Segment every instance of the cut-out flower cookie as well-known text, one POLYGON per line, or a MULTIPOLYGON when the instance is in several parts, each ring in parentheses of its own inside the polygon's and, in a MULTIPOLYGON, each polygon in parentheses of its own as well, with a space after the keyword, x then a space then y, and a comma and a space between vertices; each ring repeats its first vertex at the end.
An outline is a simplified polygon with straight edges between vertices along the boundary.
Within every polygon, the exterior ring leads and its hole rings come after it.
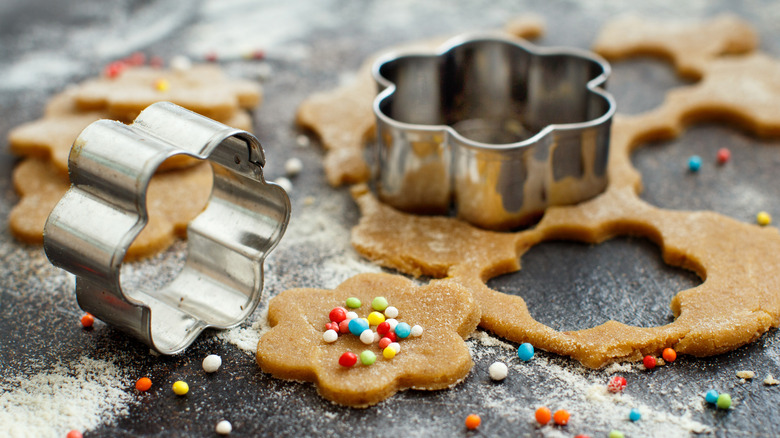
POLYGON ((345 281, 334 290, 312 289, 293 289, 285 291, 270 301, 268 319, 272 329, 260 339, 256 358, 262 370, 278 378, 314 382, 322 396, 334 402, 355 407, 366 407, 377 403, 404 389, 436 390, 451 387, 466 377, 473 364, 469 351, 463 339, 475 329, 480 319, 480 312, 471 292, 452 280, 436 280, 425 286, 417 286, 405 277, 387 274, 360 274, 345 281), (334 340, 328 330, 335 330, 334 324, 343 327, 334 340), (393 340, 394 345, 383 345, 393 340))

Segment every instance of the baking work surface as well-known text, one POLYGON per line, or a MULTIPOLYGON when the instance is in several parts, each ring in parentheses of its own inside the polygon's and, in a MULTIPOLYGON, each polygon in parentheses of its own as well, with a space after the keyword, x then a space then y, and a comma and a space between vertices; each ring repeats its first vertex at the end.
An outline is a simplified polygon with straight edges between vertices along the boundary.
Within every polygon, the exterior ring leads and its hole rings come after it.
MULTIPOLYGON (((698 358, 682 355, 673 363, 647 371, 637 363, 616 364, 596 371, 584 368, 576 360, 539 351, 529 363, 517 359, 517 345, 478 328, 466 342, 475 365, 468 376, 454 388, 437 391, 405 390, 367 410, 337 406, 318 395, 315 384, 280 381, 261 371, 254 357, 260 335, 267 330, 267 299, 291 288, 333 289, 353 275, 383 270, 360 256, 350 245, 350 231, 360 216, 347 186, 331 188, 322 169, 324 151, 316 137, 294 125, 297 106, 308 96, 350 81, 365 59, 386 47, 465 32, 501 28, 512 18, 532 13, 545 22, 545 33, 535 43, 590 48, 604 23, 627 11, 649 19, 700 19, 731 11, 751 23, 759 33, 759 50, 780 58, 780 6, 770 1, 739 6, 730 2, 648 2, 632 10, 615 2, 529 1, 465 2, 455 7, 448 2, 345 2, 202 1, 185 8, 175 0, 46 2, 12 0, 0 6, 0 172, 0 425, 13 436, 64 436, 71 429, 84 431, 86 436, 211 436, 219 420, 231 421, 234 436, 294 436, 355 434, 366 436, 605 436, 613 429, 630 436, 685 436, 700 433, 722 436, 776 436, 780 385, 764 385, 766 376, 780 377, 780 337, 774 328, 749 345, 715 357, 698 358), (182 354, 169 357, 152 355, 147 347, 97 320, 91 331, 80 327, 73 277, 49 265, 40 246, 19 244, 8 232, 8 213, 18 201, 10 175, 18 159, 10 154, 4 140, 12 127, 41 117, 47 100, 71 84, 99 74, 106 63, 138 51, 168 60, 182 54, 198 61, 213 53, 230 76, 262 82, 264 103, 252 113, 254 130, 267 152, 265 175, 270 181, 285 176, 284 162, 296 156, 305 170, 291 179, 292 218, 286 236, 265 264, 264 302, 245 324, 229 331, 207 331, 182 354), (538 426, 533 415, 538 406, 568 410, 572 417, 567 426, 538 426), (715 410, 702 396, 709 388, 730 394, 733 402, 730 410, 715 410), (205 374, 200 363, 209 353, 222 356, 222 367, 215 373, 205 374), (493 382, 487 370, 496 360, 508 364, 508 378, 493 382), (629 381, 622 394, 608 393, 605 383, 617 373, 629 381), (479 430, 468 432, 463 423, 468 414, 481 415, 479 430), (152 379, 152 388, 144 394, 135 390, 135 381, 144 375, 152 379), (187 396, 176 396, 170 388, 177 379, 189 383, 187 396), (643 415, 637 423, 627 419, 632 407, 643 415), (737 378, 738 371, 754 371, 754 379, 737 378)), ((673 321, 670 301, 677 292, 702 284, 695 273, 666 265, 656 244, 642 238, 618 237, 596 245, 565 241, 539 243, 522 255, 522 270, 491 279, 486 285, 495 290, 523 297, 534 319, 556 330, 581 330, 612 320, 633 326, 656 327, 673 321)), ((780 138, 758 138, 739 127, 714 120, 697 122, 676 139, 647 144, 630 156, 642 176, 643 201, 670 210, 710 210, 749 224, 762 209, 780 220, 780 138), (726 146, 733 156, 726 165, 716 165, 716 152, 726 146), (690 155, 702 156, 701 169, 694 174, 687 169, 690 155)), ((666 59, 639 58, 614 62, 609 89, 617 98, 619 114, 639 114, 660 106, 668 89, 692 83, 690 78, 679 78, 666 59)), ((179 242, 162 254, 124 266, 124 286, 162 286, 181 266, 187 243, 179 242)))

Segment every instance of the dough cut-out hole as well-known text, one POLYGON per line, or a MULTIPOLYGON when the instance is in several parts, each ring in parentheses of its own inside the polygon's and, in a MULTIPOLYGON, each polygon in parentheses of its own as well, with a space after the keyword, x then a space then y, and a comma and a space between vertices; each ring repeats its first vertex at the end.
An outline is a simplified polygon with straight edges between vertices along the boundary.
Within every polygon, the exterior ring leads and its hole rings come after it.
POLYGON ((665 325, 674 320, 669 302, 677 292, 700 285, 701 280, 692 272, 664 264, 659 247, 647 239, 630 237, 618 237, 597 245, 568 241, 549 241, 535 246, 521 257, 522 270, 493 278, 487 284, 491 289, 523 298, 531 315, 538 321, 556 330, 565 331, 591 328, 612 320, 635 326, 648 327, 665 325))
POLYGON ((756 212, 763 210, 772 212, 780 197, 780 175, 777 171, 780 167, 780 141, 757 138, 743 131, 718 124, 711 123, 696 125, 674 140, 650 143, 634 151, 632 155, 632 162, 642 175, 643 191, 641 198, 658 207, 679 210, 711 210, 748 223, 754 223, 756 212), (716 156, 719 149, 726 147, 731 153, 731 160, 722 165, 717 163, 716 156), (701 168, 696 172, 689 171, 688 160, 693 154, 702 158, 701 168))
POLYGON ((654 58, 644 58, 623 61, 612 64, 612 74, 609 80, 607 88, 617 101, 618 112, 622 114, 640 114, 651 110, 661 105, 668 91, 674 88, 693 84, 695 81, 682 78, 676 73, 670 64, 654 58))

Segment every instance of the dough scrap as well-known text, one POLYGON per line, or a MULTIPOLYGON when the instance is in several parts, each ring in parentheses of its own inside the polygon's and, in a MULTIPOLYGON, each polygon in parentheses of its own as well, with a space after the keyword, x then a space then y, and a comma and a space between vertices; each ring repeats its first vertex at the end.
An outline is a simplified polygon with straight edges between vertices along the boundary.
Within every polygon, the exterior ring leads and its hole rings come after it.
POLYGON ((333 290, 313 289, 289 289, 273 298, 269 304, 268 320, 272 328, 258 342, 257 361, 263 371, 283 379, 314 382, 320 394, 328 400, 353 407, 369 407, 404 389, 436 390, 451 387, 466 377, 473 365, 468 348, 463 340, 476 328, 480 318, 479 307, 470 292, 453 280, 435 280, 420 288, 403 276, 379 273, 370 273, 353 276, 333 290), (329 320, 329 313, 334 307, 343 306, 348 297, 357 297, 364 304, 355 310, 359 317, 367 317, 371 309, 371 301, 378 296, 384 296, 390 304, 399 310, 398 321, 422 326, 425 332, 419 337, 411 337, 398 341, 402 349, 393 359, 383 359, 377 344, 365 345, 353 334, 341 334, 336 342, 329 344, 323 340, 324 327, 329 320), (368 349, 377 354, 376 362, 368 367, 359 363, 351 368, 345 368, 338 364, 339 356, 348 350, 356 354, 368 349))
MULTIPOLYGON (((373 138, 375 127, 375 118, 372 108, 373 100, 376 94, 376 85, 371 72, 372 64, 378 56, 391 50, 434 49, 447 39, 437 38, 426 41, 400 45, 370 57, 362 64, 352 81, 334 89, 314 94, 301 103, 296 114, 297 125, 310 129, 318 135, 325 150, 324 169, 328 183, 335 187, 345 184, 353 184, 367 181, 370 176, 370 169, 363 157, 363 152, 366 142, 373 138)), ((531 39, 538 37, 544 32, 544 21, 539 17, 532 14, 512 19, 505 28, 506 32, 517 37, 531 39)))
MULTIPOLYGON (((399 212, 379 202, 363 184, 352 189, 363 216, 352 232, 352 243, 358 252, 377 263, 416 276, 447 277, 468 286, 480 304, 482 315, 480 326, 514 342, 529 342, 544 350, 573 357, 588 367, 599 368, 612 362, 640 360, 646 354, 659 355, 663 348, 672 347, 678 352, 702 357, 727 352, 756 339, 780 321, 780 234, 776 228, 749 225, 710 211, 669 211, 651 205, 640 199, 641 177, 630 161, 630 152, 650 139, 675 138, 691 122, 703 119, 733 119, 760 135, 778 135, 780 127, 780 107, 771 103, 780 100, 780 62, 763 54, 716 58, 714 54, 689 45, 682 37, 667 41, 682 60, 694 59, 703 79, 697 84, 671 90, 660 107, 637 116, 616 115, 613 122, 608 189, 601 195, 580 205, 549 208, 536 227, 515 233, 498 233, 481 230, 454 218, 419 216, 399 212), (704 281, 700 286, 677 293, 670 304, 676 321, 660 327, 635 327, 613 321, 585 330, 558 332, 533 319, 521 297, 500 293, 485 286, 491 277, 519 269, 521 254, 542 241, 566 239, 597 244, 618 235, 637 235, 648 238, 660 246, 666 263, 695 271, 704 281)), ((723 33, 718 18, 696 29, 703 41, 717 40, 723 33)), ((744 32, 743 45, 731 40, 734 47, 749 47, 753 32, 744 32)), ((635 42, 633 53, 643 53, 643 45, 635 42)))

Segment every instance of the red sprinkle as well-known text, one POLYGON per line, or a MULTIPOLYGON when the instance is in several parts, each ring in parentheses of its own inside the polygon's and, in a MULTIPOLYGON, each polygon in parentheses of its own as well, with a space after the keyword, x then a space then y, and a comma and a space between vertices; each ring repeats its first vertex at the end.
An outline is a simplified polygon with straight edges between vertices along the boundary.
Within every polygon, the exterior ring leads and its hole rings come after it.
POLYGON ((216 52, 209 52, 204 55, 204 59, 208 62, 216 62, 218 59, 216 52))
POLYGON ((617 393, 623 391, 627 384, 627 382, 625 378, 621 376, 615 376, 608 382, 608 389, 610 392, 617 393))
POLYGON ((266 56, 265 52, 263 50, 259 49, 252 51, 252 59, 257 60, 261 60, 265 58, 266 56))
POLYGON ((389 346, 393 341, 389 338, 387 337, 383 337, 379 340, 378 344, 379 348, 383 350, 389 346))
POLYGON ((674 349, 670 348, 665 348, 662 353, 662 356, 665 361, 670 363, 675 361, 677 357, 676 351, 674 349))
POLYGON ((338 334, 340 331, 339 324, 334 322, 330 322, 325 325, 325 329, 328 330, 333 330, 337 332, 338 334))
POLYGON ((104 67, 104 75, 109 78, 116 78, 127 68, 127 64, 122 61, 115 61, 108 64, 104 67))
POLYGON ((125 59, 125 63, 131 66, 143 66, 146 62, 146 55, 141 52, 135 52, 129 56, 125 59))
POLYGON ((333 309, 332 309, 329 314, 329 319, 334 322, 339 323, 345 320, 347 316, 347 311, 345 308, 341 307, 337 307, 333 309))
POLYGON ((339 364, 344 367, 348 368, 354 366, 357 362, 358 358, 357 355, 351 352, 347 351, 347 352, 343 353, 339 359, 339 364))
POLYGON ((376 332, 380 334, 381 335, 383 335, 387 334, 390 330, 390 325, 388 322, 384 321, 377 326, 376 332))
POLYGON ((383 336, 389 338, 392 342, 396 342, 397 341, 397 337, 394 331, 392 330, 390 330, 383 336))
POLYGON ((66 438, 83 438, 83 434, 80 431, 76 430, 72 430, 67 433, 66 438))
POLYGON ((84 328, 92 328, 92 327, 94 323, 94 316, 89 313, 87 313, 81 317, 80 321, 81 323, 84 328))
POLYGON ((722 148, 718 150, 717 155, 717 162, 722 165, 730 161, 731 155, 731 153, 729 149, 725 148, 722 148))
POLYGON ((161 68, 163 67, 165 63, 162 57, 158 56, 152 56, 149 61, 149 65, 155 68, 161 68))
POLYGON ((577 435, 573 438, 592 438, 589 435, 581 434, 577 435))
POLYGON ((339 333, 343 333, 345 334, 349 333, 349 320, 346 320, 346 319, 337 324, 339 325, 339 333))
POLYGON ((644 357, 643 362, 644 365, 646 369, 650 370, 656 367, 657 362, 655 357, 648 355, 644 357))

